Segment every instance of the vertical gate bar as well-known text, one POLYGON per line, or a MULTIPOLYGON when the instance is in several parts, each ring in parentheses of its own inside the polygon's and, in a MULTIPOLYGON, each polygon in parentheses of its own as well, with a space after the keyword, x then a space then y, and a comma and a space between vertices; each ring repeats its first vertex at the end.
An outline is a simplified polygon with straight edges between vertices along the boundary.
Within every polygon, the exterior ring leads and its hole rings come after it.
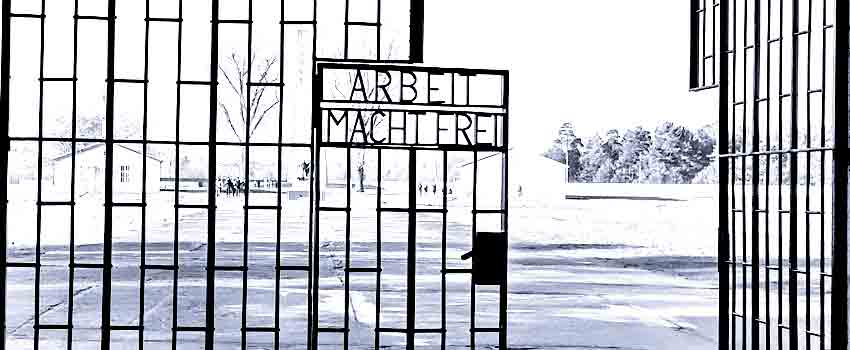
POLYGON ((381 231, 382 203, 382 151, 379 147, 377 150, 377 177, 376 216, 376 251, 377 255, 376 259, 377 263, 375 298, 375 340, 374 344, 375 349, 380 349, 380 333, 378 330, 380 326, 381 286, 382 260, 382 235, 381 231))
POLYGON ((343 349, 347 350, 349 346, 350 307, 350 273, 349 271, 350 267, 351 215, 351 148, 349 142, 346 147, 346 189, 345 222, 345 238, 344 251, 345 258, 344 267, 344 300, 343 331, 343 349))
MULTIPOLYGON (((208 180, 210 184, 208 191, 207 210, 207 253, 205 319, 205 349, 210 350, 214 349, 215 309, 215 276, 216 256, 215 252, 216 246, 216 192, 212 185, 216 180, 217 146, 217 119, 218 103, 217 88, 218 84, 219 18, 219 0, 211 0, 211 25, 209 105, 209 124, 210 130, 208 136, 208 180)), ((178 177, 176 190, 179 190, 179 179, 178 177)), ((182 18, 182 3, 180 17, 182 18)), ((177 263, 175 255, 175 267, 177 263)))
POLYGON ((847 243, 848 225, 847 221, 848 209, 848 92, 848 45, 848 34, 850 18, 850 6, 847 1, 837 0, 835 4, 836 17, 834 24, 835 39, 834 88, 835 99, 834 104, 834 140, 835 144, 833 172, 833 259, 832 270, 831 327, 832 332, 831 345, 832 350, 846 350, 848 346, 848 273, 847 261, 848 247, 847 243))
MULTIPOLYGON (((720 292, 719 303, 719 350, 729 350, 729 321, 730 317, 729 300, 729 272, 730 266, 729 261, 734 260, 731 269, 735 270, 734 259, 729 258, 729 227, 728 223, 730 212, 728 206, 728 197, 730 188, 729 183, 729 158, 722 156, 718 158, 720 172, 718 172, 720 188, 719 194, 718 229, 718 251, 719 285, 720 292)), ((729 55, 728 51, 729 37, 729 15, 728 0, 720 0, 720 20, 719 39, 720 53, 719 94, 719 121, 718 154, 723 155, 729 153, 728 123, 729 101, 729 88, 728 84, 729 76, 729 55)))
POLYGON ((711 85, 717 85, 717 57, 720 53, 717 50, 717 8, 721 5, 716 0, 712 0, 711 11, 711 85))
MULTIPOLYGON (((826 235, 826 230, 824 226, 826 223, 826 202, 823 197, 826 192, 826 151, 817 152, 820 156, 820 179, 817 181, 820 186, 819 206, 820 230, 820 273, 818 273, 818 290, 820 291, 819 300, 819 333, 820 350, 826 350, 826 321, 825 316, 826 307, 824 303, 825 297, 825 285, 826 279, 824 274, 826 270, 824 250, 826 247, 825 241, 826 235)), ((826 53, 827 17, 826 13, 827 9, 827 0, 821 1, 821 24, 820 28, 821 36, 821 44, 820 61, 821 67, 820 94, 821 98, 820 121, 820 148, 826 148, 826 117, 827 113, 826 106, 826 93, 827 89, 826 84, 826 53)), ((835 156, 834 151, 831 155, 835 156)))
MULTIPOLYGON (((317 24, 317 12, 318 0, 313 0, 312 26, 313 32, 312 54, 312 58, 311 63, 315 66, 317 59, 317 39, 318 35, 317 24)), ((315 74, 319 73, 315 71, 316 67, 313 67, 314 71, 314 75, 315 74)), ((313 141, 320 141, 320 138, 316 139, 313 141)))
MULTIPOLYGON (((311 293, 312 297, 312 304, 308 315, 310 319, 310 341, 311 345, 310 349, 318 349, 318 292, 320 284, 319 281, 319 251, 318 247, 320 240, 320 209, 322 195, 321 188, 321 164, 320 164, 322 137, 321 133, 322 125, 322 116, 319 102, 322 95, 323 69, 317 69, 313 79, 313 91, 312 126, 313 130, 312 139, 314 142, 311 148, 314 152, 311 183, 313 190, 314 199, 312 209, 314 229, 310 246, 312 250, 311 273, 310 283, 312 283, 311 293)), ((316 33, 314 30, 314 50, 313 54, 315 59, 315 43, 316 33)), ((314 21, 315 19, 315 5, 317 0, 314 0, 314 21)))
POLYGON ((42 206, 42 200, 43 150, 43 136, 44 85, 45 27, 45 22, 46 18, 45 13, 46 7, 45 0, 41 0, 40 9, 40 29, 39 78, 39 98, 38 123, 37 188, 36 233, 36 262, 34 284, 35 284, 34 303, 34 350, 39 350, 40 318, 40 298, 41 260, 42 206))
MULTIPOLYGON (((441 250, 441 338, 441 350, 446 350, 446 334, 447 314, 446 309, 447 297, 447 293, 446 289, 447 285, 446 275, 447 261, 447 223, 448 207, 447 203, 448 181, 447 177, 448 173, 447 169, 448 165, 448 152, 444 150, 443 155, 442 203, 442 209, 441 250)), ((452 81, 454 81, 454 74, 452 74, 452 81)))
MULTIPOLYGON (((472 219, 471 234, 472 252, 476 249, 475 238, 477 231, 477 194, 478 172, 478 152, 474 150, 472 151, 473 159, 473 170, 472 193, 472 219)), ((470 274, 470 348, 475 349, 476 334, 474 331, 476 323, 475 321, 476 297, 475 284, 470 274)), ((467 93, 469 89, 467 80, 467 93)))
MULTIPOLYGON (((145 20, 144 58, 143 77, 143 119, 142 123, 143 157, 143 169, 142 173, 143 181, 141 200, 143 204, 141 209, 140 256, 139 269, 140 275, 139 280, 140 290, 139 288, 138 342, 140 350, 144 349, 145 300, 145 292, 146 270, 144 267, 146 262, 147 226, 147 205, 148 167, 147 169, 149 112, 148 108, 149 96, 149 80, 150 64, 149 60, 150 46, 150 21, 145 20)), ((150 18, 150 0, 145 0, 145 18, 150 18)), ((155 187, 154 192, 160 190, 155 187)))
POLYGON ((3 249, 0 253, 0 350, 6 350, 6 322, 7 284, 6 280, 7 274, 7 240, 8 234, 7 221, 8 199, 7 183, 8 169, 8 159, 11 146, 9 136, 10 72, 10 40, 11 0, 3 0, 2 5, 2 35, 0 35, 0 80, 0 137, 2 137, 2 145, 0 149, 0 179, 0 192, 2 192, 2 201, 0 201, 0 245, 3 249))
POLYGON ((424 26, 424 14, 425 0, 410 0, 410 50, 409 59, 411 63, 423 63, 424 26))
MULTIPOLYGON (((737 178, 737 162, 740 161, 742 165, 745 163, 744 159, 740 159, 733 157, 729 160, 730 164, 730 169, 724 170, 727 172, 731 170, 732 179, 727 189, 730 193, 733 211, 729 213, 731 223, 730 225, 732 232, 730 236, 731 246, 731 258, 732 262, 731 271, 732 290, 731 297, 731 308, 725 312, 729 313, 731 323, 731 345, 735 345, 735 341, 737 338, 737 319, 735 315, 737 308, 737 271, 738 267, 737 246, 738 242, 736 241, 737 231, 737 218, 735 210, 738 205, 735 190, 737 178)), ((731 42, 731 49, 727 50, 732 57, 732 71, 731 76, 727 74, 725 78, 728 84, 726 91, 728 96, 731 87, 731 95, 721 102, 729 105, 726 108, 726 114, 731 110, 732 125, 731 128, 731 137, 732 149, 726 150, 731 153, 738 153, 737 132, 737 115, 735 112, 735 104, 737 85, 737 21, 738 11, 737 0, 731 0, 732 3, 731 8, 727 9, 727 17, 730 10, 732 11, 732 16, 727 19, 727 29, 731 24, 732 30, 731 36, 727 36, 727 47, 729 39, 731 42)), ((728 70, 728 57, 726 57, 728 70)), ((728 5, 729 0, 726 0, 728 5)))
MULTIPOLYGON (((509 73, 505 72, 503 76, 503 80, 502 103, 505 109, 505 113, 503 117, 503 143, 500 149, 503 149, 502 170, 502 201, 501 205, 502 213, 502 230, 505 237, 505 244, 508 245, 509 239, 508 213, 509 207, 509 145, 509 85, 509 73)), ((507 316, 508 290, 507 271, 500 287, 499 333, 499 346, 500 350, 507 350, 507 316)), ((507 246, 505 249, 505 264, 509 264, 509 250, 507 246)), ((494 146, 498 146, 498 142, 494 142, 494 146)), ((504 269, 508 270, 508 265, 504 269)))
POLYGON ((104 228, 104 241, 103 296, 101 315, 102 319, 101 324, 102 330, 101 349, 106 350, 110 349, 111 327, 112 255, 112 230, 113 182, 114 156, 113 152, 114 138, 113 132, 114 120, 115 55, 116 5, 116 0, 109 0, 108 4, 107 37, 107 81, 105 131, 106 138, 105 163, 105 176, 104 199, 105 205, 104 228))
MULTIPOLYGON (((765 297, 764 303, 765 307, 763 320, 765 329, 765 349, 771 349, 771 300, 770 283, 771 256, 770 243, 772 242, 770 221, 771 199, 770 191, 771 185, 771 161, 772 155, 766 155, 764 182, 764 205, 763 209, 764 221, 764 247, 765 245, 763 268, 764 275, 765 297)), ((764 135, 765 145, 764 150, 769 152, 772 148, 771 135, 771 75, 772 71, 771 56, 771 33, 772 23, 771 18, 772 8, 772 1, 768 0, 766 5, 766 27, 763 41, 759 30, 759 36, 757 40, 758 45, 764 45, 765 49, 765 94, 763 100, 765 104, 765 131, 764 135)), ((758 16, 762 16, 760 11, 758 16)))
POLYGON ((415 279, 416 273, 416 209, 417 205, 416 200, 416 189, 415 185, 417 177, 416 160, 416 150, 412 148, 409 152, 408 207, 408 241, 407 247, 408 251, 407 264, 407 274, 406 297, 407 301, 406 320, 406 349, 411 350, 415 350, 415 334, 413 331, 415 328, 415 294, 416 283, 415 279))
POLYGON ((318 251, 317 247, 319 235, 319 208, 322 195, 320 189, 321 183, 319 179, 320 171, 320 164, 321 122, 321 111, 319 107, 319 101, 322 94, 322 71, 316 67, 317 57, 317 8, 318 0, 313 0, 312 23, 312 30, 313 36, 311 54, 311 67, 313 78, 312 84, 311 133, 311 143, 310 150, 311 160, 310 175, 311 203, 309 211, 310 219, 308 237, 308 249, 310 256, 308 286, 308 310, 307 314, 308 322, 308 337, 307 341, 308 349, 312 350, 318 347, 318 335, 317 331, 318 323, 318 309, 317 305, 318 291, 318 251))
POLYGON ((699 54, 698 49, 700 41, 699 30, 699 0, 690 0, 690 45, 689 49, 690 65, 690 73, 689 78, 690 88, 695 88, 699 87, 699 54))
MULTIPOLYGON (((377 2, 376 26, 376 55, 375 59, 379 61, 381 60, 381 34, 383 29, 381 11, 382 13, 382 0, 376 0, 377 2)), ((388 57, 388 59, 392 59, 392 57, 388 57)))
POLYGON ((701 16, 701 21, 702 25, 700 37, 701 49, 700 61, 701 75, 701 85, 705 85, 707 80, 706 79, 706 60, 707 44, 706 40, 707 36, 707 13, 708 9, 706 0, 701 0, 702 11, 701 16))
MULTIPOLYGON (((798 154, 791 154, 789 164, 790 168, 789 211, 789 269, 789 304, 790 350, 797 350, 799 345, 799 333, 797 302, 797 272, 798 267, 797 240, 798 200, 797 196, 798 170, 798 154)), ((800 0, 793 0, 792 11, 792 29, 790 34, 792 38, 791 97, 791 139, 789 147, 795 150, 798 146, 798 137, 799 71, 799 33, 800 17, 799 12, 800 0)))
MULTIPOLYGON (((743 112, 741 124, 742 124, 742 152, 746 155, 742 158, 741 181, 741 186, 742 206, 741 210, 742 216, 742 252, 744 264, 742 267, 742 279, 743 283, 742 302, 743 315, 742 320, 743 324, 742 337, 742 350, 747 350, 747 338, 746 327, 748 320, 751 328, 755 327, 751 319, 747 319, 752 310, 748 310, 748 306, 752 306, 752 298, 750 298, 750 304, 747 303, 748 293, 752 294, 754 289, 752 275, 748 281, 747 277, 747 264, 752 270, 752 255, 747 253, 747 247, 750 242, 747 237, 747 219, 753 220, 752 215, 748 216, 746 210, 747 206, 746 201, 747 187, 747 164, 748 160, 752 164, 752 155, 750 155, 754 150, 755 145, 751 144, 748 150, 747 145, 747 107, 748 97, 747 80, 748 54, 749 12, 749 0, 744 0, 743 11, 743 27, 742 44, 739 48, 742 52, 743 61, 742 74, 742 95, 741 104, 743 112), (747 287, 747 281, 751 284, 747 287)), ((750 231, 751 236, 754 234, 750 231)))
MULTIPOLYGON (((805 291, 806 295, 805 304, 806 311, 805 316, 805 332, 806 350, 811 349, 811 237, 811 167, 812 152, 806 152, 805 189, 805 222, 805 291)), ((812 118, 811 95, 812 85, 811 81, 812 77, 811 69, 812 59, 812 20, 813 0, 807 0, 807 26, 805 34, 806 38, 806 78, 805 89, 806 143, 806 148, 812 148, 812 142, 811 131, 812 123, 812 118)))
POLYGON ((250 112, 252 103, 251 98, 251 84, 247 83, 251 81, 252 77, 253 55, 252 45, 253 15, 253 0, 248 0, 247 44, 247 71, 245 100, 246 104, 245 131, 245 146, 244 150, 245 154, 244 173, 244 181, 245 187, 244 191, 243 228, 242 267, 242 287, 241 310, 241 350, 247 350, 247 300, 248 289, 247 285, 248 273, 249 236, 250 172, 250 153, 252 117, 250 112))
MULTIPOLYGON (((67 324, 68 324, 67 347, 68 350, 72 349, 73 333, 73 319, 75 267, 75 212, 76 204, 70 205, 70 227, 69 256, 68 301, 67 324)), ((71 82, 72 90, 71 125, 71 136, 73 140, 77 138, 76 126, 77 92, 78 57, 78 50, 79 0, 74 0, 73 37, 72 77, 73 81, 71 82)), ((71 178, 70 199, 72 203, 75 203, 76 193, 75 189, 76 171, 76 161, 77 145, 76 141, 71 141, 71 178)))
MULTIPOLYGON (((171 344, 172 350, 177 350, 178 326, 178 297, 179 233, 180 179, 180 165, 178 160, 174 165, 175 171, 174 212, 173 253, 173 263, 175 267, 172 274, 173 281, 172 290, 172 335, 171 344)), ((178 0, 178 18, 180 19, 177 24, 178 29, 177 40, 177 57, 176 84, 175 129, 175 159, 180 160, 180 120, 181 98, 181 84, 179 82, 182 78, 182 62, 183 0, 178 0)))
MULTIPOLYGON (((758 350, 760 346, 760 283, 760 239, 759 235, 760 229, 759 225, 760 217, 759 187, 760 183, 760 166, 761 156, 756 155, 751 158, 752 169, 751 192, 751 247, 751 303, 752 307, 751 314, 751 346, 753 350, 758 350)), ((753 0, 753 26, 752 30, 753 36, 753 69, 752 73, 753 85, 751 95, 753 105, 752 114, 752 143, 750 152, 760 152, 760 129, 759 125, 760 109, 759 97, 760 93, 760 72, 761 54, 760 50, 761 16, 761 0, 753 0)), ((748 99, 745 94, 744 100, 748 99)))
POLYGON ((281 244, 282 234, 281 226, 283 222, 282 213, 282 184, 283 148, 279 145, 283 143, 283 108, 281 107, 283 100, 284 58, 285 35, 284 37, 285 2, 280 2, 279 62, 279 75, 278 77, 280 84, 277 91, 279 100, 278 111, 278 137, 277 156, 277 177, 275 186, 277 195, 276 202, 276 226, 275 259, 275 275, 274 319, 274 336, 273 343, 274 349, 280 349, 280 282, 281 272, 279 267, 281 266, 281 244))
POLYGON ((349 56, 349 37, 350 5, 350 0, 345 0, 344 13, 345 13, 344 18, 344 45, 343 58, 348 60, 349 56))
MULTIPOLYGON (((777 183, 778 191, 777 195, 778 209, 777 217, 778 223, 778 242, 777 263, 778 267, 777 286, 777 329, 776 327, 778 349, 783 350, 784 346, 783 327, 785 326, 784 321, 783 287, 785 282, 783 278, 784 274, 784 241, 783 234, 784 220, 783 211, 786 210, 783 206, 784 168, 784 160, 785 154, 781 152, 777 158, 779 179, 777 183)), ((778 148, 780 151, 784 152, 785 148, 784 135, 784 110, 785 100, 783 97, 785 93, 784 64, 785 65, 784 55, 785 47, 785 0, 779 0, 778 33, 778 42, 779 50, 778 57, 777 96, 778 148)))

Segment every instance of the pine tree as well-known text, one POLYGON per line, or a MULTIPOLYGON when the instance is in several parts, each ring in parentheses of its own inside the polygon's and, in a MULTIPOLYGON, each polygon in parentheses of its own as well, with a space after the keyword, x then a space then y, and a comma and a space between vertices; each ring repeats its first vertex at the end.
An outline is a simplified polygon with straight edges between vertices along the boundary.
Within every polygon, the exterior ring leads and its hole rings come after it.
POLYGON ((569 182, 574 182, 579 181, 582 170, 582 162, 581 162, 583 143, 581 139, 576 136, 574 127, 571 122, 564 122, 558 132, 559 138, 555 141, 558 142, 565 158, 565 162, 569 169, 569 182))
POLYGON ((616 172, 613 180, 616 182, 625 183, 635 182, 638 178, 640 171, 641 163, 643 159, 649 152, 652 142, 651 133, 639 126, 629 130, 624 134, 622 144, 622 154, 618 160, 616 172))

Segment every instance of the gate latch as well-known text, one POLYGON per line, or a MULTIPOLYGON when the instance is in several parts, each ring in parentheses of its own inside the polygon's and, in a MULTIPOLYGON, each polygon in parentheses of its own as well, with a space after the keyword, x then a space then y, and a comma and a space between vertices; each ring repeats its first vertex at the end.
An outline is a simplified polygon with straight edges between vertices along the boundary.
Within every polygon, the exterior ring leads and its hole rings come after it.
POLYGON ((507 243, 505 233, 481 232, 476 233, 472 250, 462 255, 460 259, 465 260, 472 258, 472 281, 477 285, 500 285, 506 281, 507 271, 507 243))

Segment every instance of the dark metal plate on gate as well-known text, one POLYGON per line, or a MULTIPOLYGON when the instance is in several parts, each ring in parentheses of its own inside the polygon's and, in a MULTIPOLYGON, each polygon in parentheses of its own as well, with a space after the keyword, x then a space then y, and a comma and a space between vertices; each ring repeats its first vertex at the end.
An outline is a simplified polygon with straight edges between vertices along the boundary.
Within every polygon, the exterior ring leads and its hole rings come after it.
POLYGON ((507 245, 506 236, 502 233, 478 232, 475 237, 475 243, 473 251, 466 253, 461 257, 465 260, 472 256, 472 279, 474 284, 479 285, 501 285, 506 281, 507 271, 507 245))

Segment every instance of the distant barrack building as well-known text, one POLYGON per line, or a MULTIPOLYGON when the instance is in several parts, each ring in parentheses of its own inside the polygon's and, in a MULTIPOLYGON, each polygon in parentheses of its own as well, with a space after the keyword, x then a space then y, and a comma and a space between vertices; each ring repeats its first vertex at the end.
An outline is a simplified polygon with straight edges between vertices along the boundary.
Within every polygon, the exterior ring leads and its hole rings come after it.
MULTIPOLYGON (((80 148, 74 152, 69 152, 49 160, 49 173, 46 180, 52 185, 57 186, 66 182, 71 179, 72 161, 75 157, 75 175, 76 179, 75 192, 76 198, 101 198, 103 189, 105 167, 104 163, 105 143, 97 143, 80 148), (76 156, 72 157, 75 152, 76 156)), ((160 172, 162 160, 150 154, 143 155, 140 147, 135 148, 131 145, 115 144, 113 149, 114 159, 114 165, 112 178, 114 192, 122 195, 139 196, 143 187, 142 170, 143 160, 147 165, 147 186, 148 190, 160 191, 160 172)))

